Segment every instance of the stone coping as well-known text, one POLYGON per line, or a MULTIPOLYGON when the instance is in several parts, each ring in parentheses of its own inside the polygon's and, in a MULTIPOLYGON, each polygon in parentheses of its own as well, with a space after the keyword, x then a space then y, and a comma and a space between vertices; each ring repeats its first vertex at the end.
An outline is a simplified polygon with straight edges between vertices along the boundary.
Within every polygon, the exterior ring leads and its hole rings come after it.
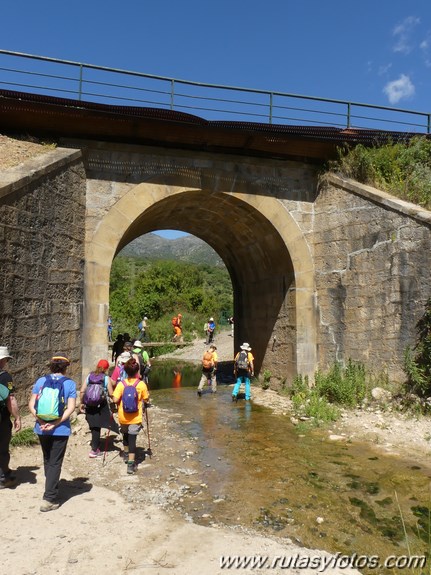
POLYGON ((340 187, 346 191, 359 195, 372 201, 378 203, 387 208, 393 210, 417 220, 422 223, 431 225, 431 211, 414 204, 398 198, 388 193, 367 185, 359 183, 354 180, 349 179, 330 173, 324 176, 324 181, 334 185, 340 187))
POLYGON ((83 156, 81 150, 62 148, 55 148, 55 149, 31 158, 16 166, 12 167, 0 172, 0 199, 30 184, 34 181, 65 165, 83 156))

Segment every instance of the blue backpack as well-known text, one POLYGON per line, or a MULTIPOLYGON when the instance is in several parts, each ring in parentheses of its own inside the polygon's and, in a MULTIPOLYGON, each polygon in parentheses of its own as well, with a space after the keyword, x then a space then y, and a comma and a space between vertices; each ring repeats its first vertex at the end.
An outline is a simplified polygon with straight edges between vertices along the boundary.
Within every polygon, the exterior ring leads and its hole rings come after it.
POLYGON ((133 384, 129 385, 124 381, 122 381, 124 388, 122 398, 122 405, 124 413, 135 413, 139 411, 138 394, 136 387, 140 381, 138 377, 133 384))
POLYGON ((57 379, 48 374, 45 376, 45 380, 36 398, 35 407, 36 413, 39 418, 47 422, 55 420, 62 416, 65 408, 64 383, 68 378, 64 376, 57 379))

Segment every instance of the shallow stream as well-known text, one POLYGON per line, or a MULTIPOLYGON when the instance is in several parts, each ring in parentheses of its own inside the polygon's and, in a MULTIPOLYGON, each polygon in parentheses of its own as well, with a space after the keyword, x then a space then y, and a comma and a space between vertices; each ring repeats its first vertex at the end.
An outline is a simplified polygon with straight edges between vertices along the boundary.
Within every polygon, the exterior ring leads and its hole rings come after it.
POLYGON ((271 410, 243 400, 231 402, 231 385, 219 385, 217 394, 211 394, 209 388, 201 398, 197 398, 196 389, 200 374, 198 368, 186 367, 181 378, 172 378, 172 369, 157 369, 158 375, 151 380, 152 398, 161 407, 171 409, 182 416, 177 424, 177 433, 196 438, 202 482, 208 486, 198 498, 184 503, 184 510, 198 523, 207 524, 211 522, 251 527, 265 534, 288 537, 308 547, 349 554, 374 554, 382 557, 408 554, 407 541, 412 554, 424 554, 428 549, 431 466, 417 464, 373 451, 372 446, 359 443, 347 444, 328 440, 327 435, 318 430, 299 433, 287 417, 273 414, 271 410))

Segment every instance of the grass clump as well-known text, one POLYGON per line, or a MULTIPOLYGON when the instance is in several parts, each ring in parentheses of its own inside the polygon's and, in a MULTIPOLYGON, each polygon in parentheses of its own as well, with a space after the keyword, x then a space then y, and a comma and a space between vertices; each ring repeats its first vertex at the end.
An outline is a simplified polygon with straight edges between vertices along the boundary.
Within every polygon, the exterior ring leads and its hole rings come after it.
POLYGON ((416 136, 408 140, 395 143, 390 141, 383 145, 376 145, 372 147, 366 147, 360 144, 352 148, 339 148, 338 153, 338 159, 330 164, 329 169, 339 173, 344 176, 386 191, 402 199, 419 205, 431 209, 431 140, 424 136, 416 136))
POLYGON ((309 418, 314 426, 318 426, 337 420, 340 415, 340 408, 352 408, 362 405, 367 395, 367 386, 365 369, 363 365, 349 360, 344 368, 338 363, 334 364, 327 373, 318 371, 315 376, 315 385, 310 387, 308 378, 300 375, 296 376, 290 388, 283 391, 288 394, 292 401, 295 416, 309 418))
POLYGON ((11 439, 10 445, 14 447, 25 447, 35 445, 40 443, 37 436, 34 432, 32 427, 28 427, 22 429, 13 435, 11 439))

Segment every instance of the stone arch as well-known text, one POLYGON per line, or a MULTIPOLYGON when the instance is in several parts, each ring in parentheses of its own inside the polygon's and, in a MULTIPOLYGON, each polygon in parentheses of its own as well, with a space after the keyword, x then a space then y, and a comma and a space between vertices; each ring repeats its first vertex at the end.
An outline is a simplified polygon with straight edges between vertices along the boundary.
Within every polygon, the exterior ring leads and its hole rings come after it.
POLYGON ((86 249, 83 340, 83 374, 92 368, 96 359, 106 354, 106 318, 108 313, 110 270, 114 256, 128 243, 140 235, 159 229, 179 229, 200 237, 217 251, 225 263, 233 283, 236 322, 235 348, 243 341, 251 341, 258 371, 264 366, 282 380, 298 373, 313 375, 317 359, 317 341, 314 299, 314 278, 312 256, 306 239, 295 221, 283 204, 273 197, 248 193, 241 188, 234 191, 212 191, 182 186, 148 183, 141 183, 132 188, 112 206, 99 222, 92 236, 87 240, 86 249))

